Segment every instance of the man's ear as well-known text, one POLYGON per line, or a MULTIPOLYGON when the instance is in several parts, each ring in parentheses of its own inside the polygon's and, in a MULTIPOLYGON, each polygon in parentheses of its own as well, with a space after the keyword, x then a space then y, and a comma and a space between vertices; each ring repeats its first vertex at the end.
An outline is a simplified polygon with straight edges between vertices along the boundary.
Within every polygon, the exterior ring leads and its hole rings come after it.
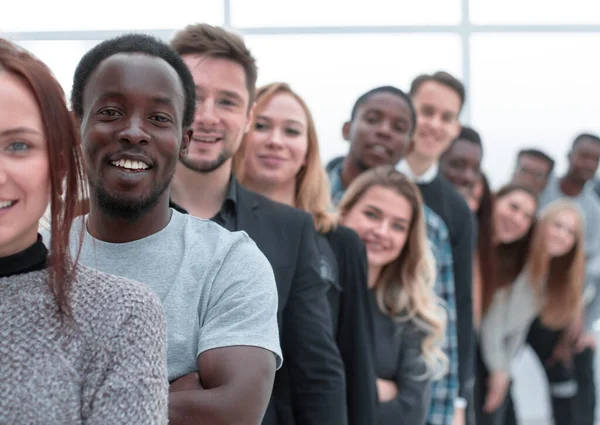
POLYGON ((250 131, 254 121, 255 112, 256 108, 256 102, 253 102, 253 103, 249 109, 247 116, 247 119, 246 126, 244 130, 244 134, 245 134, 250 131))
POLYGON ((182 138, 179 155, 180 159, 184 158, 187 156, 189 148, 194 131, 192 127, 188 127, 184 132, 182 138))
POLYGON ((350 131, 351 126, 351 122, 350 121, 343 123, 342 131, 342 135, 344 140, 349 141, 350 131))

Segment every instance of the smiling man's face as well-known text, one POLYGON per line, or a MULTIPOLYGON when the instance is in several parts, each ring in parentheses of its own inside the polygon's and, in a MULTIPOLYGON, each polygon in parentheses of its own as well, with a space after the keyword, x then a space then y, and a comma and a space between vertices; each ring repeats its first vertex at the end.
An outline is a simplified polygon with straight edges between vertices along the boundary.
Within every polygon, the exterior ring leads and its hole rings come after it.
POLYGON ((167 189, 172 179, 178 159, 185 154, 189 141, 183 131, 182 121, 184 113, 184 91, 177 72, 165 61, 160 58, 137 54, 117 54, 104 60, 91 75, 83 94, 82 145, 91 193, 105 214, 132 219, 142 215, 169 194, 167 189))
POLYGON ((410 107, 407 100, 395 94, 387 92, 377 92, 369 96, 358 108, 355 116, 352 121, 345 124, 343 130, 345 139, 351 143, 350 150, 351 157, 363 171, 382 165, 395 165, 403 158, 410 143, 411 134, 415 125, 410 107))

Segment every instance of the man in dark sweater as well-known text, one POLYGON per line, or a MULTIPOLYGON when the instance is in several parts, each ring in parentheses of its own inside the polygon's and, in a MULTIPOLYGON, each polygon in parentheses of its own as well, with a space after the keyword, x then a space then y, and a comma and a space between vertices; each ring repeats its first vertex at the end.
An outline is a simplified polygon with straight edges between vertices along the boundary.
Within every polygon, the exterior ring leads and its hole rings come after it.
POLYGON ((445 222, 450 234, 454 264, 459 354, 459 371, 460 397, 457 408, 464 408, 471 397, 474 377, 474 353, 472 287, 473 231, 472 215, 464 199, 447 179, 438 172, 440 157, 458 135, 461 128, 459 117, 466 96, 464 87, 461 82, 446 72, 437 72, 432 75, 421 75, 412 82, 410 93, 417 115, 417 125, 412 140, 412 148, 406 159, 397 164, 397 169, 412 178, 418 185, 426 205, 439 215, 445 222))

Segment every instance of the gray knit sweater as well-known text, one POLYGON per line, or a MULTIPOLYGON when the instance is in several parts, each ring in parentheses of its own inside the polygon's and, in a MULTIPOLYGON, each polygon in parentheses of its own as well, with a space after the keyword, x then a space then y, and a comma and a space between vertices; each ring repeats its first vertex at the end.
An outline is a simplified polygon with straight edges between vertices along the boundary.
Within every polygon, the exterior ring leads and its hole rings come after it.
POLYGON ((166 355, 165 324, 160 301, 149 289, 139 283, 111 276, 80 266, 71 294, 72 319, 66 318, 62 322, 47 284, 47 271, 32 272, 0 279, 0 424, 111 424, 167 424, 168 382, 166 376, 166 355))

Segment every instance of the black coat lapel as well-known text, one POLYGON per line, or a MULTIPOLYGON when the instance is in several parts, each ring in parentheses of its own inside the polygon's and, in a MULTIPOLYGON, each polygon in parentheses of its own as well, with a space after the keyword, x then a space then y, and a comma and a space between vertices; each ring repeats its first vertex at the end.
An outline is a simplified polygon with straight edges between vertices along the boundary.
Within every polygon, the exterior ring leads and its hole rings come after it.
POLYGON ((237 192, 238 199, 236 204, 237 212, 237 230, 245 231, 255 242, 260 247, 261 232, 262 220, 260 213, 259 202, 257 196, 253 193, 248 191, 238 183, 237 192))

